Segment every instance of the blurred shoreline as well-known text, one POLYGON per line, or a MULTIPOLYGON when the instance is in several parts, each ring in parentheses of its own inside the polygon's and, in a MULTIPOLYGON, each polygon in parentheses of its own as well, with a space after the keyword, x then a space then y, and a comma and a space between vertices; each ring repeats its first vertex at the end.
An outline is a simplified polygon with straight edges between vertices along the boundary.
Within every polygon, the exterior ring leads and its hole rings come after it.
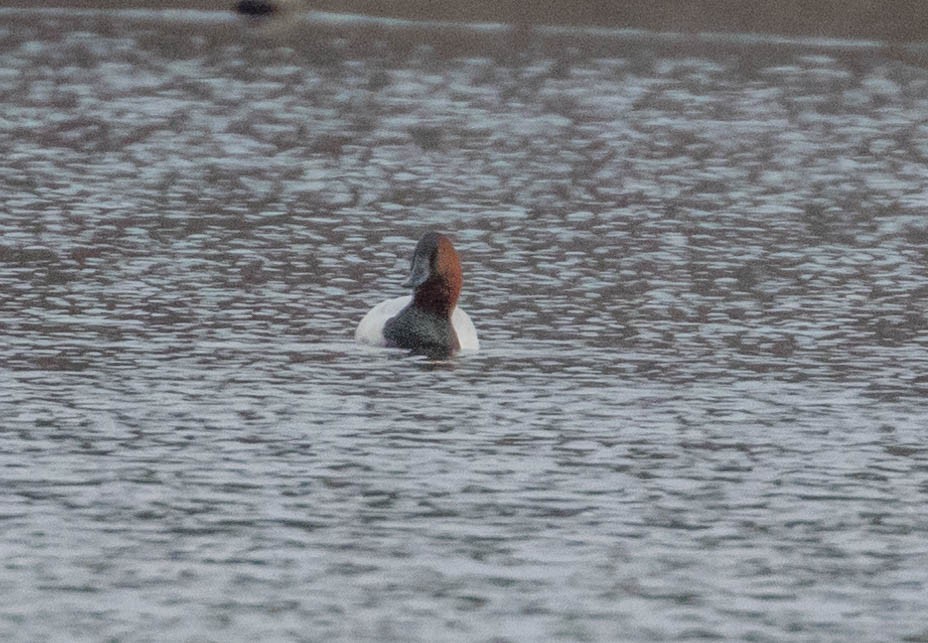
MULTIPOLYGON (((916 42, 928 39, 928 13, 920 4, 898 0, 882 2, 867 0, 780 0, 774 3, 756 0, 589 0, 582 2, 562 0, 538 0, 528 3, 511 0, 460 0, 453 4, 422 0, 318 0, 311 2, 296 0, 270 0, 321 11, 362 14, 388 18, 475 22, 490 22, 529 25, 556 25, 646 29, 655 31, 756 33, 814 37, 878 39, 890 42, 916 42)), ((125 9, 233 11, 235 0, 6 0, 7 8, 64 8, 110 10, 125 9)))

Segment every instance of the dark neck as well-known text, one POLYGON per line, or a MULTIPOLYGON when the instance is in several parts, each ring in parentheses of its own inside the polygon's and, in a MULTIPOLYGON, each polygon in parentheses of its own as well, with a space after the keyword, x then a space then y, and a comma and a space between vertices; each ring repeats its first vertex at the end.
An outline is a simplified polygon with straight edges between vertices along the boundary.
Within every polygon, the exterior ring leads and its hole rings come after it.
POLYGON ((446 280, 432 278, 428 280, 416 288, 413 298, 416 306, 421 309, 443 317, 450 317, 457 301, 458 293, 453 292, 446 280))

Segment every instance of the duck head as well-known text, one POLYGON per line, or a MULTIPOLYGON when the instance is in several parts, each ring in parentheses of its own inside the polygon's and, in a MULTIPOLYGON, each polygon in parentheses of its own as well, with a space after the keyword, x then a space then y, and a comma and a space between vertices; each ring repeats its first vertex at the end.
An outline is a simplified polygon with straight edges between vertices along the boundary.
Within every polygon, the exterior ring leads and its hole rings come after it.
POLYGON ((403 285, 413 289, 413 304, 423 310, 444 316, 450 316, 458 301, 463 281, 462 269, 458 255, 449 238, 440 233, 432 231, 422 236, 417 245, 412 258, 410 276, 403 285))

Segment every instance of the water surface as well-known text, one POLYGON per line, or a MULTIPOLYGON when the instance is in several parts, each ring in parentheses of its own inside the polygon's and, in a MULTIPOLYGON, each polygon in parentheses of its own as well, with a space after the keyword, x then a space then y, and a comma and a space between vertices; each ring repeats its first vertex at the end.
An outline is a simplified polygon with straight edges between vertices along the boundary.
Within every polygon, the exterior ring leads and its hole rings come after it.
POLYGON ((6 640, 679 640, 923 640, 928 609, 928 376, 927 73, 871 47, 721 44, 635 35, 423 29, 347 21, 263 27, 202 14, 7 13, 0 28, 0 401, 0 594, 0 637, 6 640), (353 344, 354 324, 378 300, 399 295, 415 240, 432 227, 451 234, 465 263, 464 306, 479 329, 482 351, 442 364, 353 344))

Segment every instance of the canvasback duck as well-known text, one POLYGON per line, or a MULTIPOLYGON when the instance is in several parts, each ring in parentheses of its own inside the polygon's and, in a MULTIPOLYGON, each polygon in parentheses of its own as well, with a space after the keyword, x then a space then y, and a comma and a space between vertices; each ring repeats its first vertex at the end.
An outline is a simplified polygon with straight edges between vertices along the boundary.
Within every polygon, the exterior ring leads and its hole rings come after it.
POLYGON ((412 257, 410 278, 403 285, 413 289, 413 294, 381 302, 367 313, 356 328, 355 337, 357 341, 374 345, 403 348, 435 358, 445 359, 459 350, 474 351, 480 348, 475 329, 468 315, 456 306, 463 281, 461 265, 457 253, 448 237, 436 232, 428 232, 419 240, 412 257))

